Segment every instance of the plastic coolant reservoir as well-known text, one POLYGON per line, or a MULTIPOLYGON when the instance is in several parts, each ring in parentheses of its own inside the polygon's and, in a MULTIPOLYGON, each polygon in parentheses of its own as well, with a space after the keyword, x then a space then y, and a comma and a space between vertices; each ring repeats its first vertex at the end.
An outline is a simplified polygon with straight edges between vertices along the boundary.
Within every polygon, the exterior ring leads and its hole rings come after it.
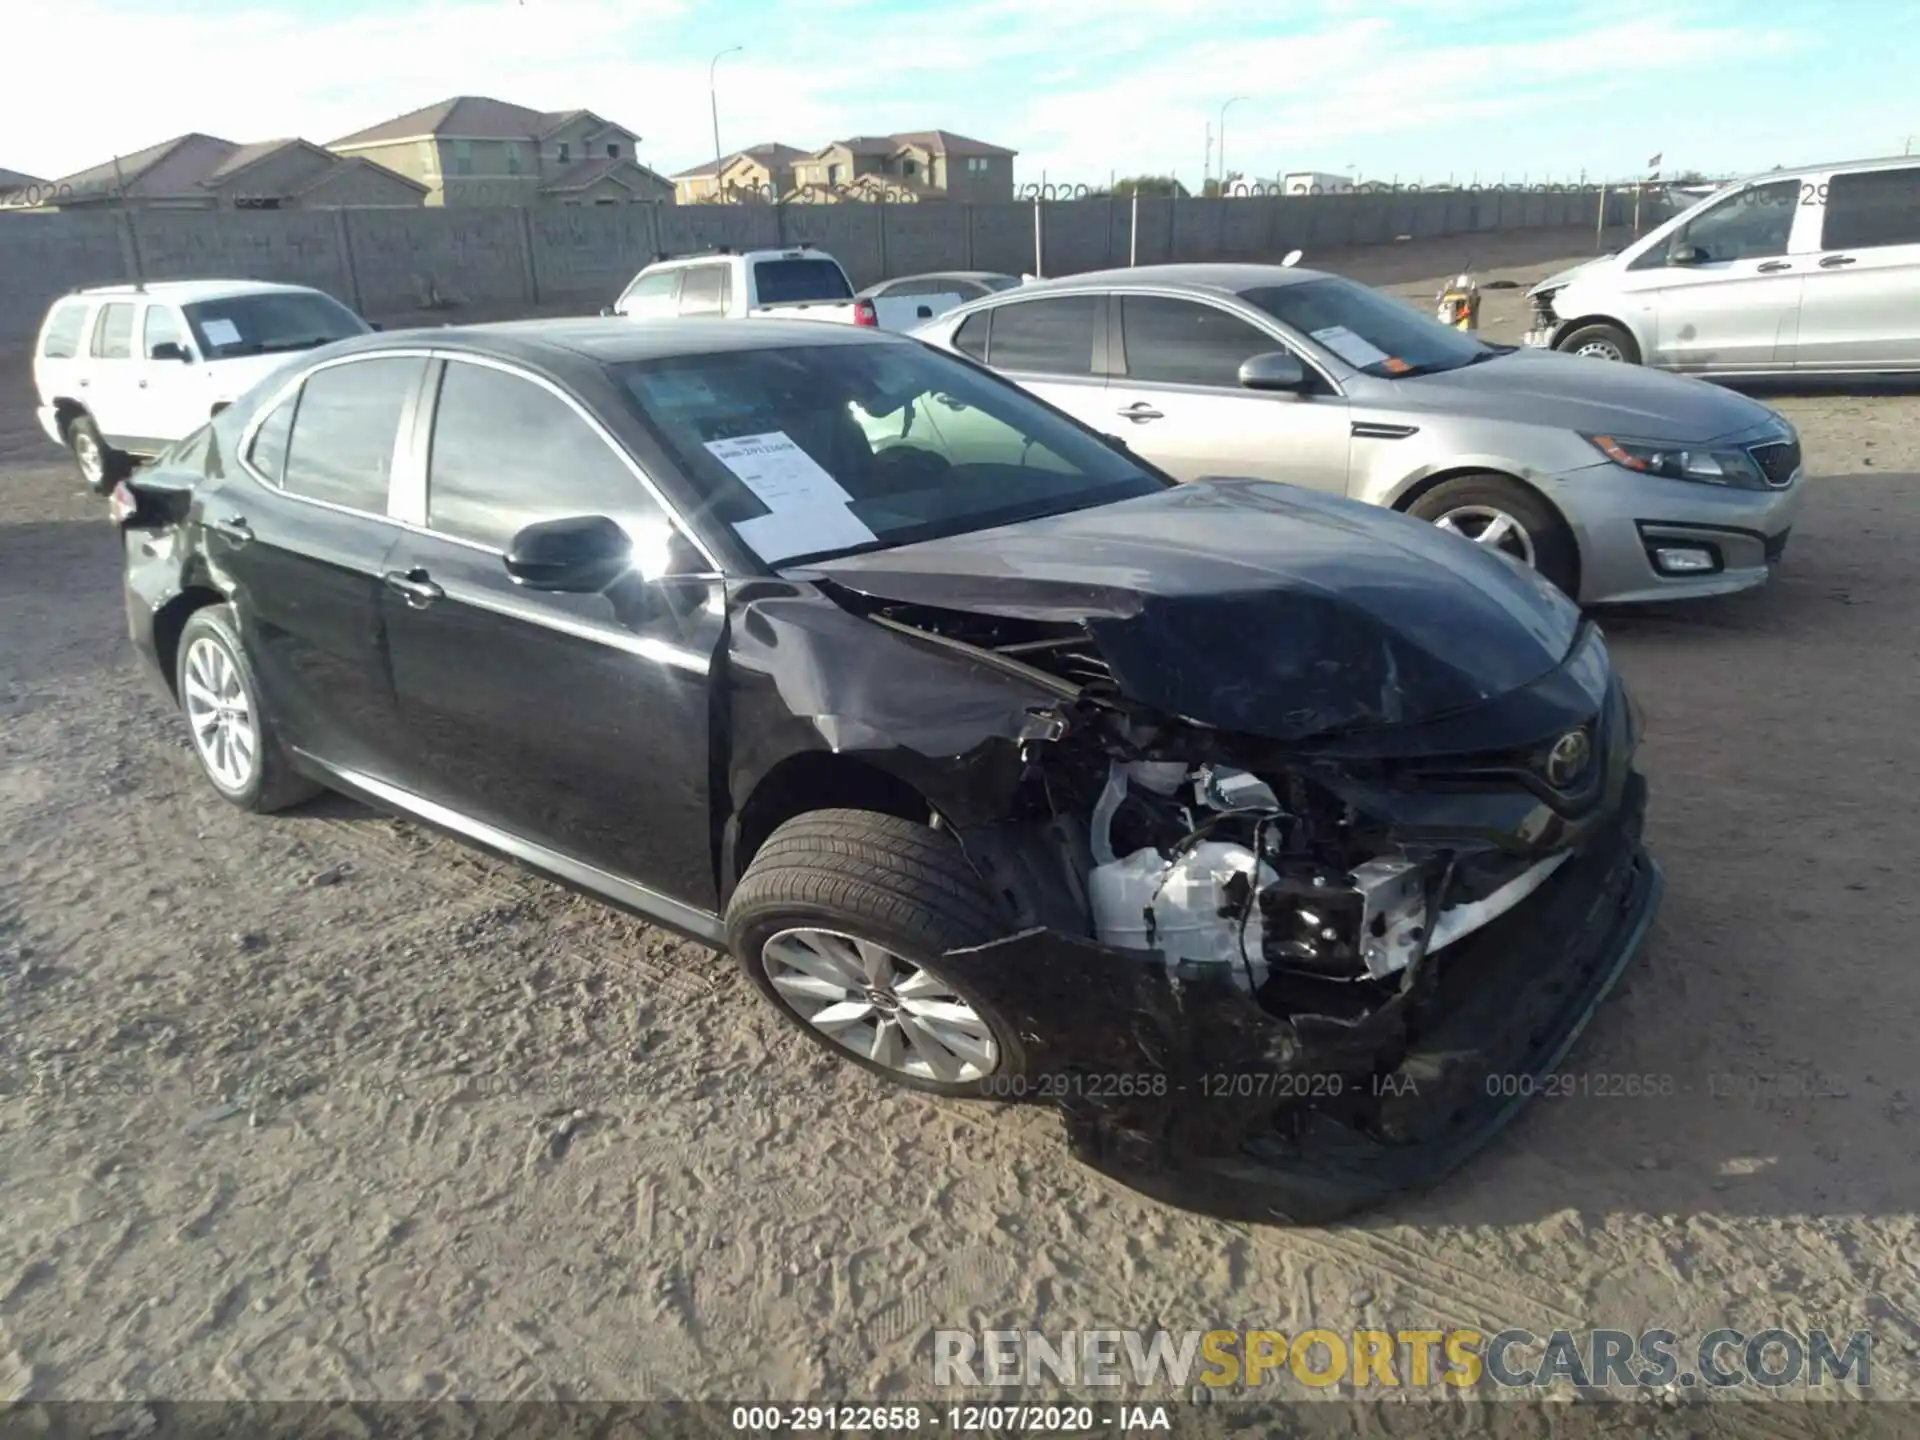
POLYGON ((1242 963, 1242 942, 1257 985, 1265 973, 1261 947, 1261 920, 1256 904, 1242 921, 1220 913, 1228 902, 1227 886, 1237 874, 1247 876, 1256 890, 1278 878, 1270 866, 1259 865, 1251 849, 1223 842, 1202 842, 1169 863, 1155 850, 1147 847, 1093 869, 1089 876, 1089 894, 1098 939, 1108 946, 1163 952, 1170 965, 1228 965, 1235 984, 1248 984, 1247 966, 1242 963), (1149 905, 1154 918, 1151 933, 1146 919, 1149 905))

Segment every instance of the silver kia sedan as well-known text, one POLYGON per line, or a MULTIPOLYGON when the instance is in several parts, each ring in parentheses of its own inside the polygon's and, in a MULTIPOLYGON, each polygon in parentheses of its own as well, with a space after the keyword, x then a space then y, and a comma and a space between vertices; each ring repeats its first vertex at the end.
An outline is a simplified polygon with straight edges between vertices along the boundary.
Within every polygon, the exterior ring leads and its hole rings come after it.
MULTIPOLYGON (((1336 275, 1279 266, 1200 264, 1141 267, 1033 283, 958 307, 911 332, 919 339, 986 364, 1181 480, 1229 474, 1277 479, 1403 510, 1530 566, 1584 604, 1636 602, 1734 592, 1762 583, 1781 554, 1804 497, 1801 449, 1796 430, 1767 406, 1706 382, 1564 353, 1497 345, 1444 325, 1406 302, 1336 275)), ((957 411, 929 417, 940 428, 967 423, 957 411)))

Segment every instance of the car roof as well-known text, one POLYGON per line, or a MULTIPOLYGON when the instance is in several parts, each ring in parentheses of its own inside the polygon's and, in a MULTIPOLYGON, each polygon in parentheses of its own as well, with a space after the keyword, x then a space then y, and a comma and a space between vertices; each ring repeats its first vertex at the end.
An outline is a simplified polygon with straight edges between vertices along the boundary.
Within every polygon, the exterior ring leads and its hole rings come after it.
POLYGON ((1234 296, 1248 290, 1295 284, 1330 277, 1324 272, 1294 267, 1241 263, 1189 263, 1117 268, 1031 282, 973 303, 983 307, 992 302, 1011 303, 1030 295, 1083 289, 1116 290, 1187 289, 1234 296))
POLYGON ((146 297, 164 299, 177 304, 194 303, 257 293, 320 293, 308 286, 243 279, 196 279, 147 282, 143 285, 131 283, 88 287, 71 292, 73 296, 96 297, 146 297))
POLYGON ((614 317, 572 317, 384 331, 336 343, 330 353, 369 352, 393 348, 418 350, 422 345, 541 364, 575 358, 602 364, 619 364, 677 356, 828 345, 913 344, 904 337, 883 331, 800 319, 683 319, 633 320, 614 317))
POLYGON ((1719 188, 1725 189, 1744 184, 1754 184, 1834 173, 1847 173, 1893 167, 1920 167, 1920 156, 1898 156, 1783 167, 1742 177, 1727 182, 1719 188))
POLYGON ((646 269, 655 269, 725 260, 736 260, 756 262, 773 259, 812 258, 834 261, 832 254, 811 244, 738 250, 714 250, 667 256, 649 263, 646 269))

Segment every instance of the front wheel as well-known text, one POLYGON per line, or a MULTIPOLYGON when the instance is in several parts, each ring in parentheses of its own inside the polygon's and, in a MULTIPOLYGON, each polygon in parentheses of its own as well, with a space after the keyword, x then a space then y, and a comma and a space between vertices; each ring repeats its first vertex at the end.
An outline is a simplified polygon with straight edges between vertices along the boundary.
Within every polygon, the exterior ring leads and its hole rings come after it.
POLYGON ((1625 330, 1611 323, 1598 322, 1581 327, 1568 335, 1556 348, 1566 353, 1623 363, 1639 363, 1640 356, 1637 344, 1625 330))
POLYGON ((1532 489, 1506 476, 1488 473, 1455 477, 1432 488, 1411 504, 1406 512, 1439 528, 1499 552, 1534 570, 1572 598, 1577 599, 1579 572, 1578 546, 1568 525, 1548 502, 1532 489))
POLYGON ((955 842, 930 827, 885 814, 856 810, 821 810, 800 815, 777 828, 754 857, 727 907, 729 945, 753 984, 814 1043, 910 1089, 972 1099, 1010 1092, 1008 1081, 1024 1072, 1025 1053, 1013 1025, 964 979, 941 963, 946 952, 999 939, 1008 928, 955 842))

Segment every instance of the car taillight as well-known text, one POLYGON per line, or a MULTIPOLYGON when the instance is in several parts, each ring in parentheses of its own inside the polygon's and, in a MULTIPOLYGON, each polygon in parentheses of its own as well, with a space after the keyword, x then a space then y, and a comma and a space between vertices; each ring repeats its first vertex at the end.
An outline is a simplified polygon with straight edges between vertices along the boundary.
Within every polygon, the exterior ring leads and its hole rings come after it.
POLYGON ((114 523, 124 525, 137 517, 139 512, 139 499, 125 480, 118 482, 109 497, 109 514, 114 523))
POLYGON ((856 302, 854 310, 854 322, 856 326, 878 328, 877 310, 872 300, 861 300, 856 302))

